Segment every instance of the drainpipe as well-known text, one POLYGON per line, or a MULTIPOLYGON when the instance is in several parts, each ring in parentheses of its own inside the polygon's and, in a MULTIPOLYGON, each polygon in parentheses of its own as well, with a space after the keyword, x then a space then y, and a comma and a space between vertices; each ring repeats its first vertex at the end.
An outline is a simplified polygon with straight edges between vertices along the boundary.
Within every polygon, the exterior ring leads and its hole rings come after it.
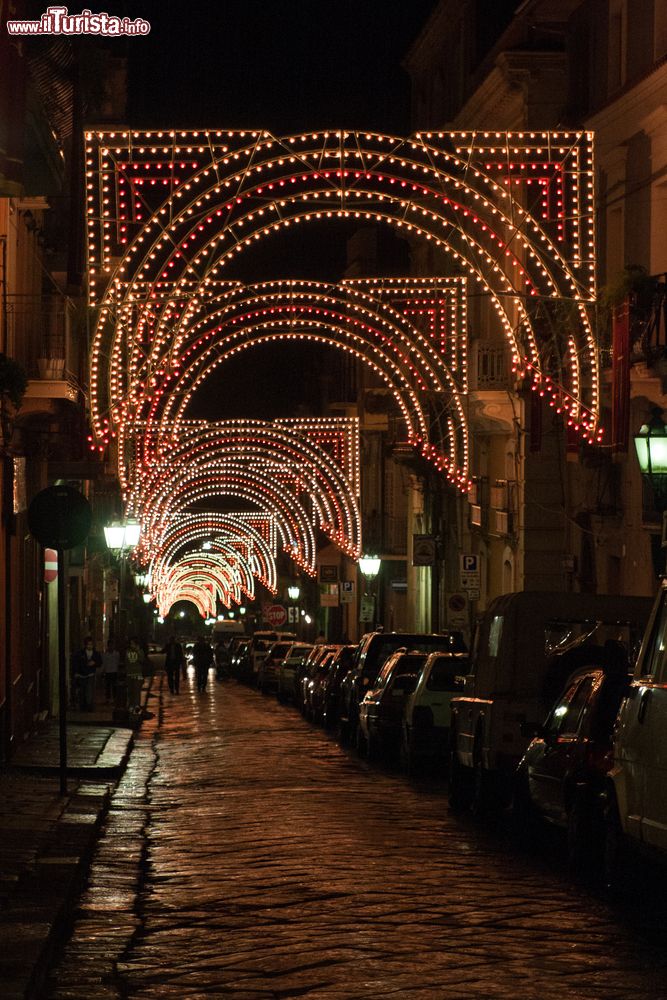
MULTIPOLYGON (((11 665, 12 643, 12 585, 11 540, 13 532, 13 464, 3 445, 2 462, 2 490, 0 515, 4 544, 4 621, 5 698, 3 736, 3 745, 0 749, 5 763, 10 759, 12 742, 12 676, 11 665)), ((0 239, 0 247, 2 254, 2 294, 1 298, 2 320, 2 339, 0 343, 0 351, 6 352, 8 323, 7 281, 6 277, 7 261, 7 238, 4 234, 0 239)))

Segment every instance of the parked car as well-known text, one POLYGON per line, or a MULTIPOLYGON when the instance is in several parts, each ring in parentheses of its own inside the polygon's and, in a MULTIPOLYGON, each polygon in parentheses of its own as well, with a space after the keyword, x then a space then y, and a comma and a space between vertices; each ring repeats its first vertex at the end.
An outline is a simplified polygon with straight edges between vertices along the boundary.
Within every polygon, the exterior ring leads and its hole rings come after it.
POLYGON ((650 611, 650 599, 626 596, 528 591, 500 596, 490 603, 477 632, 470 673, 465 680, 463 695, 452 700, 452 723, 449 800, 453 809, 469 805, 480 812, 507 805, 511 799, 515 771, 530 741, 524 724, 537 725, 546 717, 567 676, 590 656, 590 647, 602 648, 607 639, 621 641, 628 651, 634 650, 638 637, 643 634, 650 611))
POLYGON ((294 701, 299 710, 304 711, 304 701, 306 686, 309 682, 316 665, 327 652, 335 647, 328 644, 318 644, 313 647, 308 655, 297 668, 295 673, 294 684, 295 690, 294 697, 294 701))
POLYGON ((288 632, 278 632, 274 630, 257 630, 250 639, 248 646, 246 650, 239 679, 256 687, 261 665, 273 643, 279 640, 295 640, 295 634, 288 632))
POLYGON ((533 818, 538 817, 567 830, 568 855, 573 866, 590 868, 602 854, 603 795, 612 763, 612 731, 621 702, 629 688, 628 659, 623 648, 615 650, 608 645, 604 664, 583 667, 571 675, 543 725, 538 728, 517 770, 512 809, 523 836, 534 828, 533 818))
POLYGON ((308 680, 304 682, 303 695, 303 713, 305 717, 316 723, 322 723, 323 717, 324 694, 328 677, 332 664, 339 649, 337 646, 328 646, 326 650, 318 660, 308 680))
POLYGON ((396 754, 400 744, 405 703, 409 695, 415 690, 417 679, 426 659, 426 654, 401 648, 392 654, 385 662, 372 687, 368 689, 359 707, 359 716, 357 732, 357 749, 371 760, 396 754))
POLYGON ((365 634, 358 645, 351 668, 341 684, 340 695, 339 734, 343 741, 356 742, 356 735, 359 713, 359 706, 368 688, 374 684, 380 669, 390 655, 401 647, 428 653, 436 650, 445 651, 466 651, 466 646, 461 632, 452 630, 438 634, 403 633, 397 632, 388 633, 377 631, 365 634))
POLYGON ((652 612, 627 696, 622 703, 614 730, 613 743, 613 763, 607 788, 607 800, 605 814, 605 858, 608 882, 616 886, 625 876, 629 854, 637 851, 664 865, 667 859, 667 581, 663 579, 652 612))
POLYGON ((314 647, 310 644, 297 642, 292 644, 288 653, 283 659, 278 668, 277 695, 279 701, 284 702, 295 699, 295 677, 299 669, 314 647))
POLYGON ((250 642, 249 638, 236 637, 231 641, 230 648, 230 671, 233 677, 240 678, 242 674, 244 664, 247 658, 250 642))
POLYGON ((450 743, 451 699, 463 690, 464 677, 469 670, 469 657, 467 653, 457 652, 439 653, 428 654, 418 678, 415 691, 407 698, 402 726, 401 757, 406 773, 411 774, 424 770, 437 764, 444 766, 448 761, 450 743))
POLYGON ((345 645, 340 647, 333 658, 326 675, 323 690, 322 713, 322 722, 326 729, 333 729, 338 723, 340 709, 340 695, 342 682, 351 667, 357 645, 345 645))
POLYGON ((259 667, 257 681, 258 689, 264 694, 278 690, 278 672, 281 663, 294 644, 294 639, 281 639, 273 643, 269 648, 259 667))

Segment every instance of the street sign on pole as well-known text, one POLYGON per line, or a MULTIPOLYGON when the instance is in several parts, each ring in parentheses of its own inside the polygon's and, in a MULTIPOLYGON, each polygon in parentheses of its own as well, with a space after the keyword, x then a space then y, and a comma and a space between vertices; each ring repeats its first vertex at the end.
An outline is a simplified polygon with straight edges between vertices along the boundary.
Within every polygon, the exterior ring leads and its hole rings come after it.
POLYGON ((265 608, 263 614, 265 621, 273 627, 276 628, 284 625, 287 620, 287 611, 285 607, 281 605, 275 604, 265 608))
POLYGON ((64 552, 84 542, 89 533, 92 520, 92 511, 88 500, 78 491, 66 485, 50 486, 39 492, 30 503, 28 510, 28 523, 31 534, 47 549, 56 551, 58 630, 59 694, 59 754, 60 795, 67 795, 67 669, 65 641, 66 608, 65 604, 66 584, 64 564, 64 552))
POLYGON ((58 554, 56 550, 48 547, 44 549, 44 582, 48 584, 54 582, 58 576, 58 554))
POLYGON ((479 591, 481 587, 481 579, 480 556, 475 554, 465 554, 460 556, 460 589, 466 591, 475 590, 479 591))
POLYGON ((436 541, 434 536, 428 535, 419 535, 415 534, 413 537, 413 549, 412 566, 430 566, 434 565, 436 556, 436 541))
POLYGON ((372 622, 374 618, 375 599, 373 595, 365 595, 361 598, 360 607, 360 622, 372 622))

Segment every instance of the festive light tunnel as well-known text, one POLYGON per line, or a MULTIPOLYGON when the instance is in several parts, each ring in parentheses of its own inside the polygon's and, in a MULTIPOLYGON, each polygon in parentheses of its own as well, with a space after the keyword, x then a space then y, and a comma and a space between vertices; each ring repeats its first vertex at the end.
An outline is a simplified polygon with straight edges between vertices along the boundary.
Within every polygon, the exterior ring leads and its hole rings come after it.
MULTIPOLYGON (((243 500, 275 520, 277 538, 300 566, 312 573, 317 527, 351 556, 360 551, 358 487, 312 436, 276 421, 270 430, 253 421, 223 427, 190 420, 188 406, 214 370, 238 353, 270 341, 306 341, 334 345, 368 367, 391 394, 405 425, 406 442, 461 490, 468 486, 469 452, 465 397, 468 390, 466 304, 468 286, 488 297, 498 329, 506 336, 516 377, 526 379, 588 442, 599 438, 598 359, 589 317, 595 300, 593 153, 590 132, 420 132, 404 138, 357 131, 324 131, 277 137, 265 131, 107 130, 86 133, 86 181, 90 298, 95 313, 91 368, 91 445, 102 450, 117 437, 119 472, 128 510, 140 516, 146 533, 142 556, 151 566, 162 607, 181 588, 194 586, 200 609, 206 605, 201 583, 186 555, 170 551, 169 525, 214 498, 243 500), (390 225, 411 239, 423 239, 451 258, 457 278, 357 279, 336 284, 281 280, 252 285, 224 279, 228 263, 271 234, 341 218, 390 225)), ((237 600, 247 570, 264 581, 273 579, 266 559, 244 556, 225 543, 210 564, 233 560, 212 589, 220 600, 237 600)))
MULTIPOLYGON (((326 131, 279 137, 264 131, 109 131, 86 133, 86 166, 91 300, 100 308, 93 360, 104 357, 105 365, 92 367, 94 430, 100 438, 112 427, 111 410, 118 386, 102 384, 111 350, 120 362, 121 350, 108 337, 125 310, 135 311, 136 327, 156 346, 171 340, 173 326, 193 326, 227 262, 263 237, 292 226, 341 218, 387 222, 400 231, 431 241, 488 294, 509 342, 515 367, 542 384, 589 438, 598 431, 598 363, 588 312, 595 300, 594 209, 592 134, 584 132, 420 132, 404 138, 357 131, 326 131), (573 364, 569 342, 574 341, 577 365, 573 364)), ((135 361, 144 348, 137 343, 135 361)))

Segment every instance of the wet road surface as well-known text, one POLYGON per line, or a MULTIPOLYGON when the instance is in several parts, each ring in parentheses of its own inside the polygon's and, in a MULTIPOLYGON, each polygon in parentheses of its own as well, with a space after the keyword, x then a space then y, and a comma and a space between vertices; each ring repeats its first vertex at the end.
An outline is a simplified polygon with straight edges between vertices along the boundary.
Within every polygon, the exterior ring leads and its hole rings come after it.
POLYGON ((126 773, 117 790, 70 941, 60 965, 53 970, 51 1000, 198 998, 344 1000, 439 1000, 443 998, 564 998, 653 1000, 667 996, 667 961, 662 930, 647 919, 626 920, 621 912, 567 879, 560 865, 547 855, 530 858, 513 850, 509 839, 449 813, 442 788, 415 788, 396 773, 371 768, 292 710, 234 683, 214 684, 197 695, 192 670, 187 690, 152 701, 157 715, 143 724, 126 773))

